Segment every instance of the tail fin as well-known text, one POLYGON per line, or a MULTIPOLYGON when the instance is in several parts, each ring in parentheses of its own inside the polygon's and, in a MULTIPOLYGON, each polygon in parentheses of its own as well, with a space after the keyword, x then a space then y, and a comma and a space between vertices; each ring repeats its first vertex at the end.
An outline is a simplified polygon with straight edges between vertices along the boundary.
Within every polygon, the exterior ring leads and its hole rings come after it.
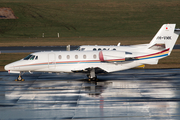
POLYGON ((175 29, 176 24, 164 24, 160 29, 157 34, 156 34, 152 40, 149 44, 148 48, 151 49, 161 50, 164 49, 169 49, 169 52, 168 54, 169 56, 178 38, 179 34, 180 34, 179 30, 180 29, 176 30, 175 29))

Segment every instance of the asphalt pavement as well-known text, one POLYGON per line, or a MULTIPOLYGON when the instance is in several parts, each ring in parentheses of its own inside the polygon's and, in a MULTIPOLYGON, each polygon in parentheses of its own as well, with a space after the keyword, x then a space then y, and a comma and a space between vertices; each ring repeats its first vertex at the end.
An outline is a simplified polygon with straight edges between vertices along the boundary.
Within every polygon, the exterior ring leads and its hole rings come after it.
POLYGON ((97 120, 125 120, 164 119, 180 119, 180 69, 132 69, 130 70, 122 71, 111 74, 99 75, 98 77, 99 81, 89 81, 86 79, 86 75, 82 74, 54 73, 37 73, 31 74, 27 73, 23 75, 25 82, 20 82, 14 81, 19 74, 9 74, 6 72, 0 72, 0 120, 29 120, 34 119, 45 120, 74 119, 97 120))

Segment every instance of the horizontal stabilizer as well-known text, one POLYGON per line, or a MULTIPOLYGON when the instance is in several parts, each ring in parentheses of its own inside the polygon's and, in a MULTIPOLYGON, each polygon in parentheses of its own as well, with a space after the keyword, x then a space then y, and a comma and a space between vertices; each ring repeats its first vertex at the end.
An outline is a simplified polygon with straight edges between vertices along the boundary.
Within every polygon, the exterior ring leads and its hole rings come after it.
POLYGON ((144 60, 139 63, 145 64, 148 64, 153 65, 158 64, 158 59, 150 59, 148 60, 144 60))

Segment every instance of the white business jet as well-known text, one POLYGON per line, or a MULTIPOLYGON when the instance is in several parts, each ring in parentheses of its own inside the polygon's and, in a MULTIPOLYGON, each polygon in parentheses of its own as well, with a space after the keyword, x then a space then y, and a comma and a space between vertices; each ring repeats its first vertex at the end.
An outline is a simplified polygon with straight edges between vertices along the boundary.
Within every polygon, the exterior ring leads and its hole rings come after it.
POLYGON ((112 45, 82 45, 80 46, 75 50, 80 51, 94 51, 107 50, 117 50, 121 49, 120 44, 119 42, 117 45, 118 46, 112 45))
POLYGON ((80 46, 75 50, 80 51, 90 51, 88 50, 93 51, 107 50, 118 50, 122 48, 118 46, 120 46, 120 43, 118 43, 117 46, 113 45, 82 45, 80 46))
POLYGON ((21 76, 24 72, 50 72, 54 72, 58 73, 61 72, 75 72, 86 73, 90 81, 91 80, 96 80, 96 75, 100 73, 106 73, 124 70, 136 67, 141 65, 148 64, 157 64, 159 59, 166 57, 170 54, 177 39, 180 33, 180 29, 175 29, 176 24, 164 24, 149 44, 136 45, 126 46, 117 46, 120 48, 117 50, 111 50, 89 51, 59 51, 39 52, 35 52, 20 60, 9 64, 5 66, 5 70, 11 73, 19 73, 18 82, 23 80, 21 76))

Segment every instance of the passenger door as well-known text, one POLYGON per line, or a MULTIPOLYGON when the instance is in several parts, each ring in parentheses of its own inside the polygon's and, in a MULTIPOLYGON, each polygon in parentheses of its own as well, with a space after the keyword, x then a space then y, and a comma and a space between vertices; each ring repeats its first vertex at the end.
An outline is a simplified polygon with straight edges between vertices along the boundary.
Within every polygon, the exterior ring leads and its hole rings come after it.
POLYGON ((50 53, 49 55, 48 53, 48 68, 50 69, 54 69, 56 67, 56 63, 55 54, 54 53, 50 53))

